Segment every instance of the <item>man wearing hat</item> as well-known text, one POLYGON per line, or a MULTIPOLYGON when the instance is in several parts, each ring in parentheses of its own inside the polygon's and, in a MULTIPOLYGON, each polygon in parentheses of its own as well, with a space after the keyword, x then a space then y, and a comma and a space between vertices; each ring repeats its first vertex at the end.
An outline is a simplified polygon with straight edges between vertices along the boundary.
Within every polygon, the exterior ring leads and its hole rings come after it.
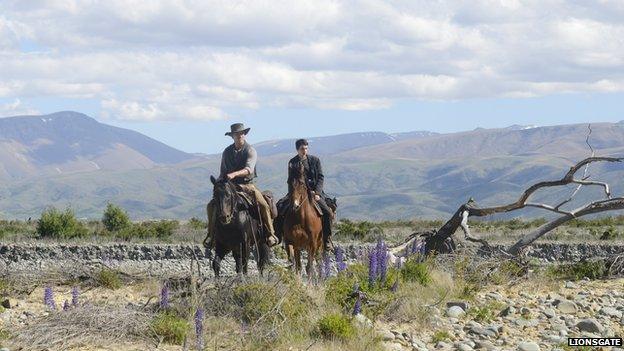
MULTIPOLYGON (((256 171, 257 154, 255 149, 246 141, 246 136, 250 129, 245 127, 242 123, 231 124, 230 131, 224 134, 233 138, 234 143, 226 148, 222 154, 220 173, 220 178, 230 180, 246 193, 253 195, 260 209, 260 214, 262 222, 265 227, 267 245, 274 246, 278 241, 274 231, 270 207, 262 194, 253 183, 253 179, 257 176, 256 171)), ((214 243, 215 217, 215 207, 212 200, 208 205, 208 214, 210 242, 209 247, 213 247, 214 243)))

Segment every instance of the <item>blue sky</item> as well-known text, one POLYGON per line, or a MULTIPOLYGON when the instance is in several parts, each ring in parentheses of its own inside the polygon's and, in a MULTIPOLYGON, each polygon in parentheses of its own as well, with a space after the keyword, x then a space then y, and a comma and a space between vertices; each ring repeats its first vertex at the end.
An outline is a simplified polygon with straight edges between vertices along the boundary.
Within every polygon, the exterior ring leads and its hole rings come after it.
POLYGON ((0 116, 47 113, 69 109, 89 114, 102 122, 137 130, 185 151, 215 153, 230 142, 222 135, 231 122, 242 121, 252 127, 251 141, 304 136, 318 136, 370 130, 392 132, 419 130, 450 132, 521 124, 546 125, 623 120, 624 112, 624 5, 621 1, 549 0, 534 2, 477 0, 468 2, 448 1, 350 1, 346 0, 198 2, 181 0, 40 1, 32 2, 9 0, 0 2, 0 116))

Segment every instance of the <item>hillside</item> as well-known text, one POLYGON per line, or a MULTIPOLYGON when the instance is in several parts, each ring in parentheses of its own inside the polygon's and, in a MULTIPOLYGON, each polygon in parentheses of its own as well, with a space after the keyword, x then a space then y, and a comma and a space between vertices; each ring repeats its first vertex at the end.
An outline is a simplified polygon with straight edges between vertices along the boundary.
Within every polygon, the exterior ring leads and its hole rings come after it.
MULTIPOLYGON (((575 162, 588 156, 590 152, 585 143, 587 124, 528 128, 517 126, 500 129, 482 129, 452 134, 406 133, 401 136, 382 133, 355 133, 343 136, 312 138, 311 152, 321 155, 326 176, 326 190, 339 200, 339 217, 380 220, 384 219, 445 218, 470 197, 474 197, 482 206, 514 201, 525 187, 540 180, 560 178, 575 162), (340 144, 340 140, 353 140, 351 144, 340 144)), ((143 168, 98 170, 94 172, 63 174, 2 183, 0 187, 0 213, 1 217, 36 218, 46 206, 73 207, 80 217, 99 218, 107 202, 114 202, 126 208, 134 219, 205 217, 204 209, 211 196, 210 174, 217 174, 219 159, 214 155, 174 164, 161 164, 143 168)), ((258 186, 282 196, 286 190, 286 162, 294 153, 291 140, 257 143, 261 157, 258 166, 258 186)), ((601 123, 592 125, 591 143, 599 155, 624 155, 624 123, 601 123)), ((624 164, 592 165, 589 175, 610 182, 614 194, 623 193, 624 164)), ((537 193, 535 200, 554 201, 565 199, 573 189, 562 188, 553 193, 537 193)), ((599 189, 588 188, 577 195, 580 201, 600 193, 599 189)), ((513 215, 540 216, 545 212, 528 210, 513 215)))
POLYGON ((83 114, 70 111, 66 111, 40 116, 19 116, 0 119, 0 180, 11 180, 31 177, 101 170, 117 170, 146 169, 161 164, 173 164, 192 159, 194 156, 180 151, 134 131, 103 124, 83 114))

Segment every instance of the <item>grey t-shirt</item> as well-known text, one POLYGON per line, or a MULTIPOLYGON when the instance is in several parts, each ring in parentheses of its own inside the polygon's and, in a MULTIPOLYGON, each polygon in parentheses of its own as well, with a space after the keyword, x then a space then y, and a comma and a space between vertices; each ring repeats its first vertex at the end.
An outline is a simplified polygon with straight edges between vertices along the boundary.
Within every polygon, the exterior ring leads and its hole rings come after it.
POLYGON ((233 181, 239 184, 244 184, 253 183, 253 178, 257 177, 256 170, 257 155, 256 150, 248 143, 246 141, 242 148, 236 151, 235 144, 230 145, 223 151, 222 155, 220 171, 220 176, 223 178, 226 174, 244 169, 248 169, 250 173, 248 176, 235 178, 233 181))

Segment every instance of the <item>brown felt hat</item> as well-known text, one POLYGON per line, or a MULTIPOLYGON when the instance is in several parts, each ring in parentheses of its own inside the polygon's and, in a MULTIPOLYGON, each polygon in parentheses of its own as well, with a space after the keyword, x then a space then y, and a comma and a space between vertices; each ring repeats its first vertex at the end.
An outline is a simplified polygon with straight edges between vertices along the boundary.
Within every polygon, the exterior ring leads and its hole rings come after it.
POLYGON ((250 128, 245 128, 244 124, 242 123, 235 123, 230 126, 231 131, 225 133, 226 136, 230 136, 235 133, 244 133, 245 135, 249 132, 250 128))

